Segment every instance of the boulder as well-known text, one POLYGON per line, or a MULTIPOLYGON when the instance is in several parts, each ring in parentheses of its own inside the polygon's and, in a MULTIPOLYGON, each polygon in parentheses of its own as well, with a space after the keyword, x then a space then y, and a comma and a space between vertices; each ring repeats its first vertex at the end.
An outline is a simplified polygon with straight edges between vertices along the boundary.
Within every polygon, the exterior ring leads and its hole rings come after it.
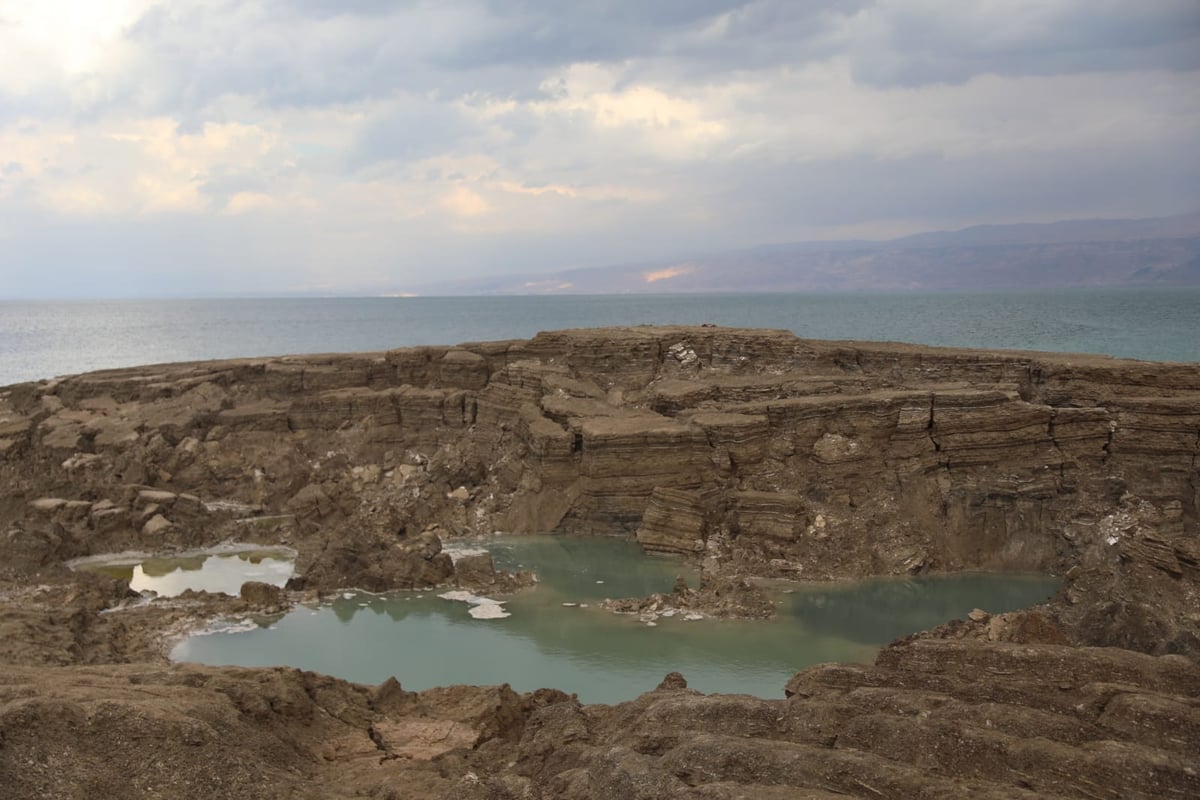
POLYGON ((265 609, 276 609, 286 606, 288 602, 286 592, 280 587, 267 583, 255 581, 249 581, 242 584, 239 594, 241 600, 252 606, 265 609))
POLYGON ((144 523, 141 530, 143 535, 152 538, 156 538, 160 537, 173 527, 173 523, 167 518, 161 514, 156 514, 144 523))
POLYGON ((335 511, 336 507, 322 486, 318 484, 308 484, 293 495, 286 503, 287 510, 298 518, 305 519, 319 520, 330 515, 335 511))
POLYGON ((687 681, 681 673, 677 672, 669 672, 657 686, 657 690, 662 691, 669 691, 687 689, 688 685, 687 681))
POLYGON ((456 581, 460 587, 490 587, 496 583, 497 575, 493 560, 489 553, 461 556, 455 563, 455 569, 456 581))

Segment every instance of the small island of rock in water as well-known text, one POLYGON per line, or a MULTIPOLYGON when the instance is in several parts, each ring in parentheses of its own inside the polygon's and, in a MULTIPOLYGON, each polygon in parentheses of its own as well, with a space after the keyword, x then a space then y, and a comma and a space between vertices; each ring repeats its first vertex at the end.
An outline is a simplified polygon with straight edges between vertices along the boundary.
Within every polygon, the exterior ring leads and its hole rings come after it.
POLYGON ((1200 365, 1122 361, 1105 357, 802 340, 787 332, 706 327, 593 328, 542 333, 531 339, 359 354, 243 359, 113 370, 0 388, 0 784, 11 797, 738 798, 1197 797, 1200 786, 1200 365), (774 698, 699 693, 673 672, 655 690, 620 705, 587 705, 552 687, 520 694, 506 685, 405 690, 402 675, 373 687, 290 668, 243 668, 172 664, 165 655, 179 638, 219 618, 273 614, 341 590, 432 590, 469 602, 527 591, 535 575, 497 570, 486 552, 451 557, 449 545, 496 532, 631 535, 646 549, 691 560, 700 578, 659 597, 613 599, 613 611, 677 608, 680 613, 750 619, 772 614, 759 580, 825 580, 983 570, 1048 572, 1064 578, 1058 595, 1037 608, 997 615, 982 610, 886 646, 873 664, 827 664, 799 671, 774 698), (231 545, 294 549, 296 571, 284 586, 245 582, 238 597, 195 591, 157 598, 131 591, 126 580, 70 566, 111 553, 191 554, 231 545))

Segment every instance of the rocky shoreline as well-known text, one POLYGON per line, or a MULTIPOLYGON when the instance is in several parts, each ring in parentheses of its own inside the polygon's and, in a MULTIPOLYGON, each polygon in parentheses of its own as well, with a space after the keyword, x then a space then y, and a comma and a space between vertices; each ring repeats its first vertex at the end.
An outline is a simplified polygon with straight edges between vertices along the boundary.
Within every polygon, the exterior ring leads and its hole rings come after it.
POLYGON ((130 796, 595 798, 640 797, 1186 797, 1200 791, 1200 365, 1124 361, 1100 357, 801 340, 787 332, 705 327, 560 330, 525 340, 404 349, 382 353, 245 359, 113 370, 0 388, 0 782, 16 797, 130 796), (412 694, 393 682, 370 688, 296 670, 208 668, 165 663, 163 638, 215 615, 277 611, 297 599, 350 586, 376 591, 433 586, 492 593, 516 591, 529 577, 498 574, 487 557, 449 558, 443 542, 496 531, 632 534, 647 549, 696 559, 702 584, 614 608, 645 614, 668 608, 754 618, 765 612, 748 578, 830 579, 972 569, 1033 570, 1065 575, 1063 591, 1041 609, 956 621, 888 646, 873 667, 832 665, 802 671, 773 700, 692 693, 679 675, 630 704, 587 707, 552 689, 520 696, 506 687, 452 687, 412 694), (284 593, 252 588, 237 599, 212 594, 135 604, 123 583, 65 568, 70 559, 126 550, 168 553, 231 542, 294 547, 299 575, 284 593))

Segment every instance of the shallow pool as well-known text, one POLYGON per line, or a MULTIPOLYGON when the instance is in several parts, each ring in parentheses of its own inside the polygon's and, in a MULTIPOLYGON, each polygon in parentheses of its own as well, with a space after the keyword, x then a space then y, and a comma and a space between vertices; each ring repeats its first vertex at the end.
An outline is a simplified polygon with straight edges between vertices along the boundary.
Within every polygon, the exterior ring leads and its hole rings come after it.
POLYGON ((346 591, 325 605, 299 607, 281 618, 215 629, 183 640, 172 652, 174 660, 249 666, 289 665, 374 684, 394 675, 409 690, 452 684, 510 684, 520 692, 548 686, 577 693, 583 702, 620 702, 654 688, 667 672, 679 670, 700 691, 781 697, 786 680, 803 667, 827 661, 869 661, 888 640, 964 615, 977 606, 994 613, 1018 609, 1049 597, 1058 581, 1045 576, 974 574, 930 578, 874 580, 854 584, 796 585, 790 593, 778 592, 779 616, 771 621, 746 621, 661 619, 651 628, 632 616, 614 614, 597 607, 602 599, 669 591, 678 574, 695 584, 694 572, 679 561, 644 554, 636 543, 608 537, 501 537, 488 545, 499 567, 535 569, 539 585, 506 601, 506 619, 473 619, 467 604, 438 598, 438 592, 406 592, 382 595, 346 591))
POLYGON ((151 557, 135 554, 88 558, 74 562, 71 566, 76 569, 98 572, 112 577, 125 579, 135 591, 152 591, 163 597, 173 597, 189 590, 238 595, 243 582, 255 581, 282 587, 293 574, 295 552, 286 548, 228 549, 200 551, 168 557, 151 557))

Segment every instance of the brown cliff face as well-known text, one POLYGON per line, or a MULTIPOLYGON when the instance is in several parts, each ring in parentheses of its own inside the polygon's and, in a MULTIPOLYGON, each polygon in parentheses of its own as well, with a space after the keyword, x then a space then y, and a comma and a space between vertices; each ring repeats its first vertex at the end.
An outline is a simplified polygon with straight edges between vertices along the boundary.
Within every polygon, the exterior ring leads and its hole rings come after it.
POLYGON ((1065 570, 1098 542, 1089 534, 1125 494, 1176 512, 1187 531, 1195 532, 1200 501, 1200 366, 1119 361, 1101 357, 949 350, 899 345, 805 341, 781 331, 651 327, 552 332, 523 341, 409 349, 354 356, 319 356, 181 364, 104 372, 9 388, 0 399, 0 472, 7 488, 0 521, 22 531, 14 563, 34 565, 121 547, 202 544, 231 532, 228 518, 251 506, 264 516, 285 516, 265 536, 287 529, 307 558, 315 545, 328 550, 331 530, 362 529, 380 552, 436 522, 449 531, 636 533, 650 550, 710 556, 710 564, 758 574, 827 577, 981 568, 1065 570), (150 487, 191 499, 148 512, 136 496, 150 487))
MULTIPOLYGON (((1197 752, 1195 660, 1200 647, 1200 365, 1143 363, 1096 357, 800 340, 788 332, 695 327, 649 327, 548 332, 531 339, 362 354, 248 359, 114 370, 0 389, 0 624, 3 662, 71 664, 155 660, 157 630, 187 618, 186 604, 129 615, 96 616, 123 592, 61 571, 65 559, 124 549, 169 550, 235 540, 294 546, 308 587, 411 588, 456 580, 440 540, 472 531, 634 533, 646 548, 700 559, 709 587, 731 585, 748 576, 826 578, 968 569, 1030 569, 1066 573, 1063 593, 1042 613, 949 625, 885 651, 875 668, 833 667, 798 675, 789 702, 699 697, 667 687, 626 709, 587 709, 543 698, 501 698, 504 736, 466 736, 463 713, 421 715, 409 699, 385 713, 341 681, 330 684, 339 708, 367 704, 346 724, 347 752, 323 750, 293 729, 307 722, 222 700, 259 680, 254 671, 212 671, 235 688, 193 695, 201 711, 159 709, 121 687, 111 713, 121 727, 140 719, 167 737, 202 720, 224 737, 256 742, 247 760, 272 759, 278 769, 258 776, 237 767, 245 796, 281 796, 307 781, 345 784, 384 796, 396 775, 371 768, 404 757, 388 736, 419 745, 436 734, 458 744, 406 779, 425 781, 415 796, 513 797, 960 796, 959 780, 980 796, 1145 796, 1198 791, 1172 730, 1197 752), (760 719, 761 731, 713 729, 760 719), (1040 750, 1019 743, 1036 734, 1054 743, 1040 750), (1153 764, 1150 777, 1132 778, 1134 764, 1153 764), (1188 655, 1159 661, 1127 652, 1188 655), (1077 667, 1091 677, 1050 680, 1077 667), (1070 777, 1099 774, 1098 787, 1070 777)), ((36 741, 16 734, 29 713, 50 746, 72 749, 50 706, 23 711, 26 696, 56 697, 51 705, 90 720, 88 685, 137 683, 137 672, 66 672, 9 674, 0 701, 0 784, 69 797, 50 777, 11 784, 6 776, 36 741)), ((177 677, 146 676, 166 696, 185 693, 177 677)), ((85 741, 77 776, 102 770, 85 741)), ((201 614, 228 601, 190 600, 201 614)), ((213 788, 198 771, 189 785, 213 788)), ((195 750, 220 760, 220 747, 195 750)))

